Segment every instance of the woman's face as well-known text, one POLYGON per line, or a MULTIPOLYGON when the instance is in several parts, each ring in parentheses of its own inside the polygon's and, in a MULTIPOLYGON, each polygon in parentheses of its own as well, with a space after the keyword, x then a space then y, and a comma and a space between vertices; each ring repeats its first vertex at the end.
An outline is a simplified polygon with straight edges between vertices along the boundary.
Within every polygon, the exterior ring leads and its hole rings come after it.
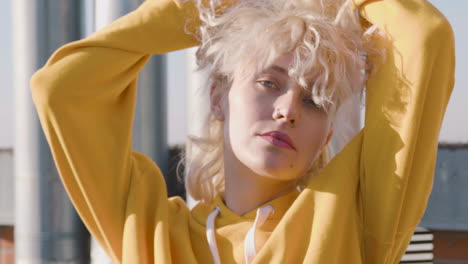
POLYGON ((293 55, 287 54, 276 59, 273 65, 251 79, 234 78, 232 85, 227 93, 227 99, 222 107, 224 123, 225 162, 246 167, 259 175, 286 181, 296 179, 304 175, 321 152, 329 139, 330 134, 330 123, 326 113, 314 104, 309 94, 288 76, 288 69, 293 55))

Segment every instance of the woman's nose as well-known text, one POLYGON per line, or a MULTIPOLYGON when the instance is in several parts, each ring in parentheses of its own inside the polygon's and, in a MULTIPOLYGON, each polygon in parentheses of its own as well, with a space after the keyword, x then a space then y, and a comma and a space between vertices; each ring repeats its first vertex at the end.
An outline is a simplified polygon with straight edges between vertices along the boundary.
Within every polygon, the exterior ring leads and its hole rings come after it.
POLYGON ((279 96, 277 99, 273 113, 273 119, 278 120, 282 120, 289 123, 289 125, 296 125, 298 120, 299 108, 299 98, 298 94, 294 91, 289 91, 279 96))

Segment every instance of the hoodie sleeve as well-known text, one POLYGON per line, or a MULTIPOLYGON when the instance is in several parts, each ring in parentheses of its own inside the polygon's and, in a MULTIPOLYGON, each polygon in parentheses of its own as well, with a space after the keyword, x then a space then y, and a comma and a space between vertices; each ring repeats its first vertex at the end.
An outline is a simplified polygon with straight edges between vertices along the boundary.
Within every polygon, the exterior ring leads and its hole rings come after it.
POLYGON ((374 1, 354 0, 362 17, 385 32, 387 39, 383 44, 386 49, 386 59, 375 74, 368 80, 367 87, 366 112, 361 157, 360 189, 361 195, 364 253, 365 263, 398 263, 405 251, 413 233, 423 215, 432 186, 439 131, 445 111, 454 83, 454 37, 449 23, 440 12, 425 0, 380 0, 374 1))
MULTIPOLYGON (((116 263, 121 262, 124 228, 126 223, 128 197, 132 184, 136 184, 144 174, 150 180, 151 192, 147 192, 148 199, 156 209, 151 217, 159 223, 167 224, 167 195, 164 179, 156 165, 148 158, 132 151, 131 133, 137 89, 137 75, 152 54, 158 54, 197 45, 196 38, 184 32, 196 26, 196 9, 192 1, 185 1, 181 4, 174 0, 150 0, 142 4, 139 8, 85 39, 68 44, 57 50, 48 61, 45 66, 34 74, 31 81, 32 94, 44 132, 49 144, 59 173, 67 191, 79 214, 90 231, 116 263), (191 24, 185 23, 189 18, 194 18, 191 24)), ((154 232, 163 236, 167 231, 159 231, 157 224, 154 232)))

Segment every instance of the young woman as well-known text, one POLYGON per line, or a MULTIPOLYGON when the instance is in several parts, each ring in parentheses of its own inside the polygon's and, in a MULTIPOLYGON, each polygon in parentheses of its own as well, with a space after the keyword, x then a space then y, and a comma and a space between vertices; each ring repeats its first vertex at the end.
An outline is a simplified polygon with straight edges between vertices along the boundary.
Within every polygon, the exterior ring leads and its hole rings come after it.
POLYGON ((221 5, 197 4, 191 1, 149 0, 135 11, 87 38, 61 47, 32 78, 33 98, 60 174, 67 190, 84 223, 116 263, 374 263, 383 264, 398 263, 424 211, 431 188, 439 129, 453 84, 454 62, 453 37, 450 26, 443 16, 425 0, 391 0, 371 1, 357 0, 344 7, 340 1, 304 0, 285 1, 281 0, 225 2, 221 5), (148 158, 131 150, 131 127, 135 102, 137 74, 151 55, 199 45, 198 63, 209 69, 211 109, 205 137, 189 139, 199 152, 188 157, 186 182, 189 192, 201 202, 190 211, 180 198, 167 198, 164 180, 157 166, 148 158), (366 83, 366 116, 364 128, 328 163, 327 152, 330 137, 341 124, 334 123, 337 110, 345 99, 360 92, 366 83), (379 39, 377 49, 385 52, 385 61, 366 79, 373 51, 364 29, 372 25, 378 27, 384 36, 379 39))

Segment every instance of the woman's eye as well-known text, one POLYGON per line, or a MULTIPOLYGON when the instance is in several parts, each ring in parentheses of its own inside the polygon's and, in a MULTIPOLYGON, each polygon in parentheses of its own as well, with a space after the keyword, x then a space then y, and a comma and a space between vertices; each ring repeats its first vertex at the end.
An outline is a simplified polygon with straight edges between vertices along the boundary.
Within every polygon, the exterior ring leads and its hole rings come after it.
POLYGON ((318 107, 318 106, 312 98, 308 97, 307 97, 303 99, 303 102, 309 105, 311 105, 317 107, 318 107))
POLYGON ((277 88, 277 87, 273 82, 265 80, 259 80, 261 81, 257 81, 263 86, 269 88, 277 88))

